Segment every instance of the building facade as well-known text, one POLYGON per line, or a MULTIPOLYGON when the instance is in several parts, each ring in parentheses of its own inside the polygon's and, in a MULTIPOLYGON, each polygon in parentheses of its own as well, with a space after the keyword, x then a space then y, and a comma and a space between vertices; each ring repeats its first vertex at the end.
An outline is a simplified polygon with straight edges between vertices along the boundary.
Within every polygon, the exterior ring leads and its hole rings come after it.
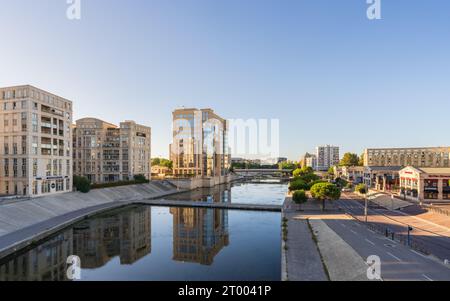
POLYGON ((423 202, 431 202, 441 201, 450 202, 450 168, 417 168, 409 166, 400 171, 400 183, 401 191, 400 195, 408 199, 423 202))
POLYGON ((364 166, 403 166, 401 167, 411 166, 429 168, 450 167, 450 147, 429 147, 427 148, 388 148, 366 149, 364 153, 364 166))
POLYGON ((300 165, 302 168, 306 167, 310 167, 314 169, 315 171, 317 168, 317 156, 314 154, 308 153, 308 152, 300 158, 300 165))
POLYGON ((228 122, 216 114, 210 109, 180 109, 173 112, 173 141, 170 147, 170 158, 173 163, 173 172, 174 176, 205 177, 222 177, 228 175, 231 159, 228 143, 228 122))
POLYGON ((335 146, 327 145, 325 146, 319 146, 316 148, 316 152, 317 164, 316 170, 321 171, 327 171, 329 168, 339 164, 340 160, 339 147, 335 146))
POLYGON ((72 102, 66 99, 29 85, 0 88, 0 195, 16 195, 33 197, 56 193, 60 193, 72 191, 72 134, 70 129, 72 122, 72 102))
POLYGON ((74 170, 74 175, 81 176, 85 176, 92 183, 103 183, 132 180, 135 175, 144 175, 147 179, 151 179, 151 128, 146 126, 137 124, 133 121, 128 121, 122 122, 119 126, 94 118, 85 118, 76 121, 76 125, 73 128, 74 170))

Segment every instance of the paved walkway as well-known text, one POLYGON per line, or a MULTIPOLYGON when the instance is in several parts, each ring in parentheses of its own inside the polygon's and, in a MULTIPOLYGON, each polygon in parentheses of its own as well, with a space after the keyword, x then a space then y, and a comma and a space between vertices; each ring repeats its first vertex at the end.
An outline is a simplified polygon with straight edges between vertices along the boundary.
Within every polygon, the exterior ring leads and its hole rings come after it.
POLYGON ((281 212, 282 207, 278 205, 254 204, 225 203, 223 202, 218 203, 200 202, 189 201, 177 200, 173 200, 160 199, 156 200, 146 200, 135 202, 134 203, 150 205, 154 206, 183 207, 189 207, 212 208, 238 210, 264 211, 281 212))
POLYGON ((287 280, 292 281, 327 281, 328 279, 319 253, 306 220, 302 220, 294 219, 296 213, 286 213, 286 217, 289 219, 288 224, 288 240, 286 244, 288 248, 285 252, 287 280))

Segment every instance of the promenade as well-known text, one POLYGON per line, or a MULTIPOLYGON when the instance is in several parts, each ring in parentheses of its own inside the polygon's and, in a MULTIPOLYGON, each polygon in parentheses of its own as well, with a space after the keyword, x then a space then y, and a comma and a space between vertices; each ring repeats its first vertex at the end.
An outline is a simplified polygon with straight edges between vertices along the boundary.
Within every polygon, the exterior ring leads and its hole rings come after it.
POLYGON ((288 196, 283 209, 283 216, 288 219, 288 237, 283 258, 285 280, 313 281, 358 281, 367 280, 367 271, 369 267, 366 263, 367 258, 374 255, 379 257, 381 261, 381 278, 385 281, 410 280, 417 281, 450 280, 450 267, 445 265, 441 260, 437 260, 434 256, 428 256, 373 231, 363 223, 355 219, 349 214, 340 208, 344 202, 356 202, 349 200, 340 200, 327 205, 327 212, 321 212, 319 204, 311 201, 301 207, 301 212, 288 196))

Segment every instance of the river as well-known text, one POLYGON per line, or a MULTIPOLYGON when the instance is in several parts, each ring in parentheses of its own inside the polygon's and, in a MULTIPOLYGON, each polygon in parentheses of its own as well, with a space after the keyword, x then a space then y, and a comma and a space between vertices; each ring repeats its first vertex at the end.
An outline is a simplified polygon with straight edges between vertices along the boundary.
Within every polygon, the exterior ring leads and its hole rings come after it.
MULTIPOLYGON (((85 220, 68 228, 38 244, 4 259, 0 263, 0 281, 17 280, 67 280, 67 256, 74 255, 80 259, 80 281, 112 280, 159 280, 193 281, 198 280, 226 280, 230 281, 251 280, 281 280, 281 218, 279 213, 198 208, 176 208, 141 206, 134 206, 108 212, 85 220)), ((234 184, 207 189, 203 189, 172 196, 171 199, 200 201, 263 204, 282 204, 287 188, 284 184, 234 184)))

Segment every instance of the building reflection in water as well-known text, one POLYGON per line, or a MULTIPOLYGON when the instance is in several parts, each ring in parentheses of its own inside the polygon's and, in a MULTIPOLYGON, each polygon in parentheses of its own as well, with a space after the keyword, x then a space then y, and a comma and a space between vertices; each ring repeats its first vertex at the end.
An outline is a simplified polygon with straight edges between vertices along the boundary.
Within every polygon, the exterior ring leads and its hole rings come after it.
POLYGON ((101 267, 114 257, 119 256, 121 264, 131 264, 143 257, 151 252, 151 207, 140 207, 135 209, 113 214, 90 220, 77 224, 73 229, 73 233, 74 241, 73 245, 75 254, 80 257, 82 268, 90 269, 101 267))
POLYGON ((0 263, 0 281, 61 281, 66 280, 66 261, 68 257, 73 254, 73 237, 72 230, 68 230, 54 237, 45 243, 5 263, 0 263))
POLYGON ((221 249, 229 244, 228 221, 228 210, 197 208, 171 208, 170 211, 173 216, 173 260, 187 262, 199 263, 203 265, 212 265, 215 256, 221 251, 221 249))
POLYGON ((82 268, 88 269, 101 267, 114 257, 119 255, 121 264, 132 264, 151 252, 151 207, 141 207, 120 211, 115 211, 80 223, 56 236, 35 248, 15 257, 11 260, 0 264, 0 281, 60 281, 67 280, 66 275, 67 266, 66 261, 69 255, 76 255, 80 257, 82 268))

